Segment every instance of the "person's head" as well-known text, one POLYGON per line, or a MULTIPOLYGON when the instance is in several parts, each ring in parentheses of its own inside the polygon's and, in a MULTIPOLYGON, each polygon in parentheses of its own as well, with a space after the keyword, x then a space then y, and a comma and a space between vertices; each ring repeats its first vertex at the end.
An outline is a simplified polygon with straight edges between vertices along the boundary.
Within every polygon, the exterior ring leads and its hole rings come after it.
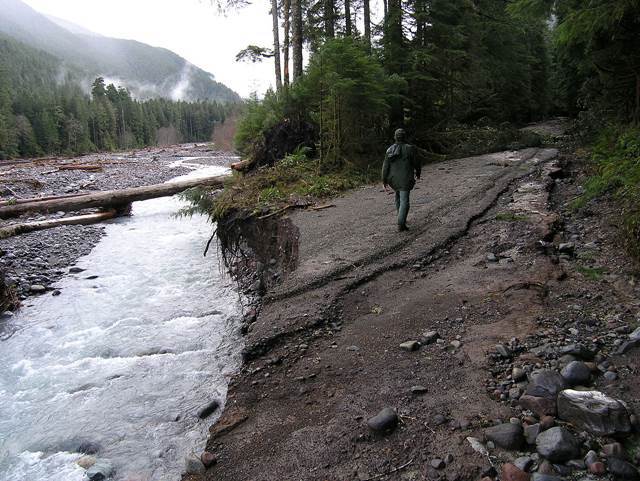
POLYGON ((400 128, 397 128, 394 134, 394 138, 397 142, 401 142, 405 140, 406 136, 406 133, 404 129, 400 128))

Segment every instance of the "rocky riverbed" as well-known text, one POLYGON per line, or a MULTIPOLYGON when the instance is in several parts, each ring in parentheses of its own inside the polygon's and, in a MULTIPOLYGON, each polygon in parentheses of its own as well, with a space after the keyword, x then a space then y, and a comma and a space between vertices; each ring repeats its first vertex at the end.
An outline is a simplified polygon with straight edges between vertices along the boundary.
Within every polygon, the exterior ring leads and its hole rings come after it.
MULTIPOLYGON (((0 163, 0 201, 9 201, 27 198, 93 192, 162 183, 174 177, 190 172, 195 166, 212 165, 227 166, 234 158, 231 154, 217 151, 207 144, 186 144, 177 146, 150 148, 129 152, 92 154, 70 159, 53 159, 0 163), (67 166, 89 166, 91 170, 66 170, 67 166)), ((100 224, 89 226, 63 226, 0 240, 0 274, 4 273, 6 283, 15 294, 16 300, 23 301, 33 295, 58 295, 50 286, 64 275, 69 273, 77 259, 89 253, 103 234, 103 228, 100 224)), ((25 215, 16 219, 0 220, 0 228, 15 223, 61 218, 77 215, 81 212, 55 212, 48 214, 25 215)), ((82 211, 86 214, 95 210, 82 211)))

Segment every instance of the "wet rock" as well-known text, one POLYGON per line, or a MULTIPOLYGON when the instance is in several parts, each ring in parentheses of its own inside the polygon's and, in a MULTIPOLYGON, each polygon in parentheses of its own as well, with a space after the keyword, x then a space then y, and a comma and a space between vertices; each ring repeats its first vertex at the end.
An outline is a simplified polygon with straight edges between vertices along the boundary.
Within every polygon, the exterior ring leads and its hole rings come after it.
POLYGON ((418 350, 420 348, 420 344, 418 341, 412 340, 413 341, 408 341, 401 343, 399 347, 404 350, 410 352, 418 350))
POLYGON ((529 481, 531 476, 526 472, 518 467, 514 464, 508 463, 502 464, 501 473, 501 481, 529 481))
POLYGON ((46 291, 46 287, 42 285, 38 284, 34 284, 29 287, 30 292, 35 294, 42 293, 46 291))
POLYGON ((580 445, 578 441, 569 431, 562 427, 554 427, 541 433, 536 440, 536 449, 539 454, 550 461, 555 462, 561 462, 576 458, 580 455, 580 445))
POLYGON ((185 474, 193 475, 196 474, 204 474, 206 470, 205 466, 202 461, 198 458, 194 456, 189 456, 185 458, 185 474))
POLYGON ((527 456, 523 456, 515 459, 513 463, 517 468, 525 472, 528 472, 533 465, 534 461, 531 457, 527 456))
POLYGON ((518 403, 521 408, 530 410, 539 416, 549 415, 553 416, 557 413, 556 402, 555 398, 533 396, 529 395, 524 395, 519 398, 518 403))
POLYGON ((536 445, 536 439, 539 434, 541 430, 540 424, 535 424, 524 427, 524 434, 527 444, 532 445, 536 445))
POLYGON ((526 394, 530 396, 549 398, 555 398, 560 391, 568 387, 566 381, 560 374, 555 371, 547 370, 543 370, 533 375, 527 387, 526 394))
POLYGON ((97 461, 95 457, 90 455, 86 455, 79 458, 76 462, 76 464, 86 470, 93 466, 96 462, 97 461))
POLYGON ((611 458, 607 460, 608 470, 613 474, 616 479, 631 480, 635 481, 640 479, 640 475, 636 467, 629 463, 623 460, 616 458, 611 458))
POLYGON ((80 273, 86 270, 79 267, 74 266, 74 267, 69 268, 69 273, 80 273))
POLYGON ((205 467, 206 468, 208 468, 212 466, 217 463, 217 458, 215 454, 209 451, 206 451, 201 454, 200 459, 200 460, 205 467))
POLYGON ((579 391, 567 389, 561 392, 558 398, 558 414, 560 418, 592 433, 598 435, 612 435, 616 433, 628 433, 632 430, 628 412, 622 402, 611 398, 598 391, 579 391))
POLYGON ((522 426, 511 423, 504 423, 486 429, 485 434, 486 438, 494 443, 501 448, 509 450, 519 450, 524 444, 523 430, 522 426))
POLYGON ((585 363, 581 361, 572 361, 565 366, 561 371, 561 375, 567 382, 571 386, 581 385, 585 385, 590 380, 591 371, 585 363))
POLYGON ((419 395, 424 394, 428 392, 428 388, 424 386, 418 385, 414 386, 413 385, 410 389, 411 393, 415 395, 419 395))
POLYGON ((206 418, 215 412, 220 406, 219 401, 217 400, 213 400, 201 408, 199 410, 197 414, 200 419, 204 419, 206 418))
POLYGON ((397 425, 399 419, 395 410, 389 407, 383 409, 375 416, 371 418, 367 421, 367 424, 371 430, 378 432, 382 432, 394 430, 397 425))
POLYGON ((108 479, 115 474, 115 469, 109 460, 97 460, 86 472, 87 478, 91 481, 100 481, 108 479))

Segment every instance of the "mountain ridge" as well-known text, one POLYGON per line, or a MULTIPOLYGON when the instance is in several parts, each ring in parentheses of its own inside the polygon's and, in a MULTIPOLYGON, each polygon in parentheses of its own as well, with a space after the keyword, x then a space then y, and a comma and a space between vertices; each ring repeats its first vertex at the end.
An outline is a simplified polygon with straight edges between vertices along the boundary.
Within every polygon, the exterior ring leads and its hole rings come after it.
MULTIPOLYGON (((240 101, 239 95, 224 84, 217 82, 212 74, 201 69, 170 50, 160 47, 154 47, 142 42, 73 32, 69 29, 72 24, 63 20, 57 22, 38 12, 20 0, 0 0, 0 32, 28 46, 45 52, 59 59, 62 65, 66 64, 86 73, 85 85, 100 75, 128 89, 137 98, 143 99, 158 97, 185 101, 212 100, 226 103, 240 101), (59 24, 64 22, 70 25, 64 27, 59 24)), ((78 29, 87 30, 77 25, 78 29)))

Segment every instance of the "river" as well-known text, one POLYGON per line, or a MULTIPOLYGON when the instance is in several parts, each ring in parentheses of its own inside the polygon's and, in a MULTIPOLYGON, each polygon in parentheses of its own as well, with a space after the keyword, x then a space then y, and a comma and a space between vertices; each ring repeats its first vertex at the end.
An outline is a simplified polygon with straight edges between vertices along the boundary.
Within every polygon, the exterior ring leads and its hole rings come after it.
MULTIPOLYGON (((174 197, 133 203, 132 216, 116 219, 106 225, 106 234, 91 252, 75 265, 84 271, 64 277, 55 286, 62 294, 33 298, 11 319, 13 335, 0 344, 0 480, 5 481, 77 481, 85 479, 85 471, 76 464, 82 450, 97 451, 96 458, 109 460, 116 469, 115 480, 156 481, 180 479, 186 455, 201 453, 213 417, 203 420, 196 414, 201 407, 216 399, 224 403, 229 378, 239 367, 242 344, 238 330, 241 307, 235 284, 221 269, 214 249, 203 259, 203 249, 213 229, 204 216, 176 217, 182 201, 174 197)), ((222 167, 210 167, 193 171, 197 175, 221 172, 222 167)))

